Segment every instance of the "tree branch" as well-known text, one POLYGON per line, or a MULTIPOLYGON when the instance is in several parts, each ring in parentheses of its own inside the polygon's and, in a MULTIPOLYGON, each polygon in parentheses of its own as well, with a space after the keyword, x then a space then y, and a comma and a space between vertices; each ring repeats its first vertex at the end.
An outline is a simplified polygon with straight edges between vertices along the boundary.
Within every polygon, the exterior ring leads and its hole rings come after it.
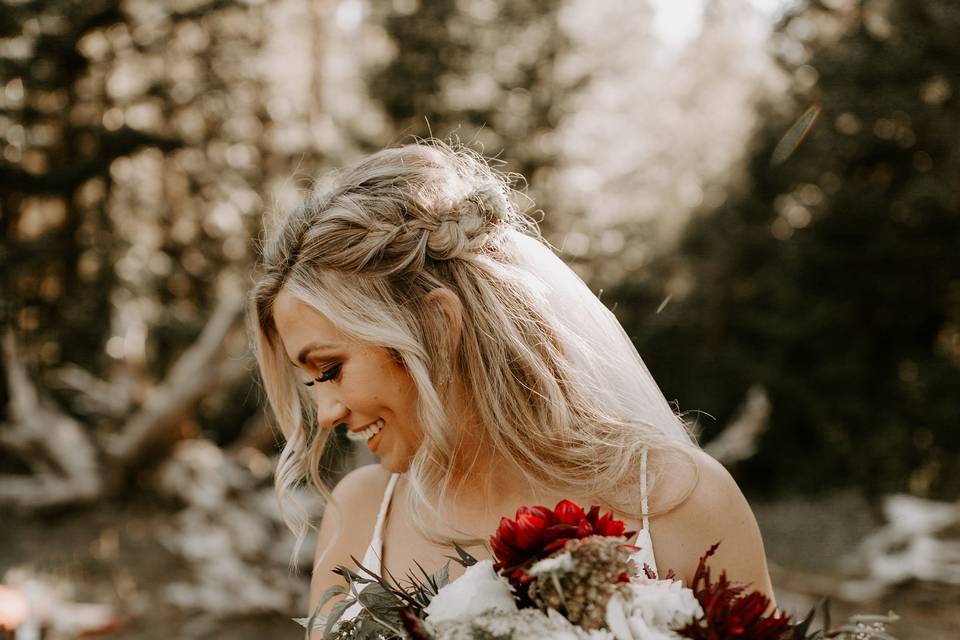
POLYGON ((746 398, 735 417, 720 434, 704 446, 706 452, 726 466, 748 459, 756 453, 758 437, 765 431, 770 411, 770 402, 765 390, 759 386, 753 386, 748 389, 746 398))
POLYGON ((165 378, 152 392, 141 408, 130 418, 119 436, 107 443, 106 450, 112 462, 120 470, 126 469, 162 438, 164 434, 175 422, 176 417, 186 410, 213 387, 227 379, 237 379, 246 372, 246 367, 240 361, 220 367, 216 364, 224 339, 240 315, 242 297, 237 292, 222 297, 210 320, 197 339, 176 361, 165 378))
POLYGON ((9 410, 10 423, 2 426, 0 445, 21 455, 34 472, 30 475, 9 475, 0 477, 0 503, 27 509, 40 509, 93 500, 100 495, 102 489, 101 472, 95 447, 83 427, 71 417, 55 408, 52 403, 41 398, 18 358, 13 332, 9 329, 2 338, 2 348, 10 395, 9 410))

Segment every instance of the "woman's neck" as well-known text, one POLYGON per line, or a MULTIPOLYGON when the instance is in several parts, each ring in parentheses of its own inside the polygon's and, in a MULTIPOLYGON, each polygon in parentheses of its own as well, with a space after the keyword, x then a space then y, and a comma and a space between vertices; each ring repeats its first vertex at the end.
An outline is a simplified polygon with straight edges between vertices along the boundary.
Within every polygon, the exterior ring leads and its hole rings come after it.
POLYGON ((552 507, 560 500, 566 498, 576 501, 582 496, 560 495, 561 491, 526 473, 510 457, 498 453, 479 417, 466 400, 463 390, 459 389, 450 400, 450 414, 454 419, 459 437, 453 456, 454 467, 444 500, 445 518, 452 522, 487 520, 494 514, 498 523, 500 516, 512 517, 519 506, 544 505, 552 507))

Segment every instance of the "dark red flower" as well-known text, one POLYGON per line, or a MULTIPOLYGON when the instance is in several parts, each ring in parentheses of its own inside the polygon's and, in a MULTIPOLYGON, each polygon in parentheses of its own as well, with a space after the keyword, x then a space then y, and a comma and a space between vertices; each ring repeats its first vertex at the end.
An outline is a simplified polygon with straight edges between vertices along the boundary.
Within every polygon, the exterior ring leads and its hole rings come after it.
POLYGON ((554 514, 558 522, 562 524, 576 525, 586 516, 582 508, 574 502, 567 500, 563 500, 557 504, 554 510, 554 514))
POLYGON ((536 561, 547 557, 573 539, 580 539, 594 535, 630 538, 635 532, 625 532, 624 522, 614 519, 612 512, 601 516, 599 507, 594 505, 587 514, 579 505, 564 499, 552 510, 544 506, 522 507, 517 511, 514 519, 502 518, 497 531, 489 540, 496 560, 494 568, 516 585, 526 582, 525 570, 536 561))
POLYGON ((699 640, 784 640, 790 636, 792 619, 784 613, 764 615, 770 604, 770 598, 756 591, 745 593, 748 585, 729 581, 724 570, 715 584, 711 582, 710 570, 706 565, 707 559, 715 553, 720 543, 716 543, 700 559, 691 587, 704 612, 703 617, 676 631, 684 637, 699 640))
POLYGON ((400 617, 401 623, 408 637, 412 640, 433 640, 420 617, 416 614, 412 608, 408 606, 401 610, 400 617))

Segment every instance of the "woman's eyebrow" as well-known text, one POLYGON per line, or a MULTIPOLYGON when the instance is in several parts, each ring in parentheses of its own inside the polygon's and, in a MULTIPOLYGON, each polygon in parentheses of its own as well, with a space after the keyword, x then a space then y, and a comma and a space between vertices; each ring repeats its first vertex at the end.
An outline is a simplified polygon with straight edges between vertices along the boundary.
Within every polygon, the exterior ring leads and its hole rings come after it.
POLYGON ((324 349, 328 350, 336 348, 340 345, 329 343, 314 342, 306 345, 301 349, 297 357, 298 362, 301 364, 306 364, 307 357, 312 351, 324 349))

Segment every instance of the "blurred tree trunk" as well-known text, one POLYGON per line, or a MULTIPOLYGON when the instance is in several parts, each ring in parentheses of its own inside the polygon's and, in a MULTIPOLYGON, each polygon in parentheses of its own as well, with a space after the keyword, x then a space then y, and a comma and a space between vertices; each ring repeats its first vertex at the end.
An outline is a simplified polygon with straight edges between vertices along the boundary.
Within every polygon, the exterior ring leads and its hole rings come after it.
POLYGON ((573 89, 560 81, 554 65, 570 45, 559 24, 558 14, 565 3, 559 0, 533 0, 465 3, 446 0, 412 4, 413 10, 382 9, 385 28, 395 44, 396 55, 370 79, 370 93, 382 102, 396 136, 454 136, 490 156, 501 156, 507 163, 506 169, 530 176, 555 162, 557 150, 552 146, 552 135, 568 93, 573 89))
POLYGON ((109 302, 107 298, 113 276, 109 269, 81 269, 81 256, 88 251, 96 260, 111 261, 109 247, 97 242, 110 233, 109 226, 96 235, 89 230, 103 226, 103 199, 88 209, 77 204, 79 189, 90 180, 107 181, 111 162, 146 144, 170 145, 168 141, 130 130, 107 131, 100 123, 79 122, 73 113, 79 102, 75 86, 89 71, 89 61, 79 53, 79 43, 89 34, 123 22, 119 1, 73 2, 50 2, 47 11, 60 19, 42 23, 33 4, 3 2, 3 31, 17 42, 22 50, 0 58, 0 76, 7 85, 0 113, 8 123, 3 158, 0 162, 0 203, 4 243, 0 258, 0 285, 4 302, 0 320, 5 326, 17 325, 35 333, 37 343, 43 341, 46 362, 64 359, 85 362, 98 360, 100 346, 109 327, 109 302))
POLYGON ((241 436, 244 424, 263 426, 245 333, 239 323, 246 279, 261 226, 262 193, 275 192, 304 161, 315 165, 323 154, 317 73, 304 80, 281 72, 307 64, 322 68, 321 30, 329 28, 334 4, 291 0, 269 6, 235 0, 211 0, 190 4, 128 0, 20 2, 0 0, 0 36, 8 38, 0 56, 0 230, 0 321, 4 329, 5 361, 0 376, 0 502, 27 508, 51 507, 95 498, 118 489, 143 466, 167 455, 173 440, 203 435, 223 445, 241 436), (272 24, 285 21, 289 28, 271 31, 272 24))

